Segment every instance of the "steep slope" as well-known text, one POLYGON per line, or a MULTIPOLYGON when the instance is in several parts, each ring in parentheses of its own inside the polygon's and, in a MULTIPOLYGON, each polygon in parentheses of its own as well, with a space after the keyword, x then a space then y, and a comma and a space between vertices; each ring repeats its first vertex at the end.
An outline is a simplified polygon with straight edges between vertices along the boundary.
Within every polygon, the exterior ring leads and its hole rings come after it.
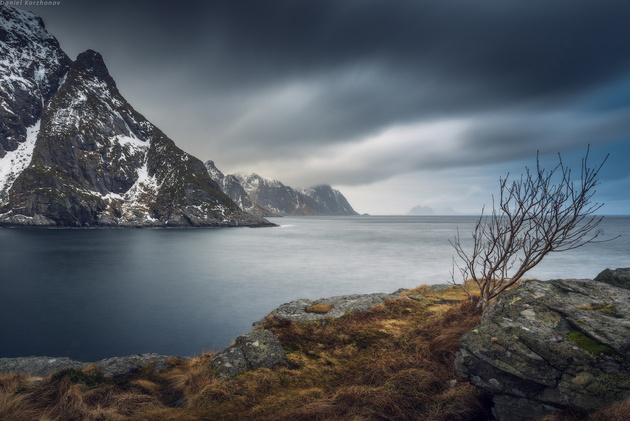
POLYGON ((236 175, 236 177, 252 201, 266 208, 279 215, 316 215, 317 213, 311 207, 311 200, 278 181, 264 178, 256 174, 248 174, 246 175, 236 175))
POLYGON ((278 216, 278 214, 253 202, 238 180, 234 175, 229 175, 225 176, 215 165, 213 161, 209 160, 205 162, 206 168, 212 180, 216 182, 224 193, 226 193, 233 201, 239 205, 241 209, 251 214, 262 216, 278 216))
POLYGON ((2 11, 0 48, 19 59, 0 69, 3 80, 18 80, 13 89, 0 92, 7 116, 13 109, 12 98, 19 97, 23 104, 36 104, 15 118, 0 116, 8 136, 4 135, 4 155, 0 160, 0 193, 0 225, 96 226, 210 226, 269 225, 267 221, 243 212, 210 177, 201 161, 177 148, 173 141, 131 107, 119 92, 100 55, 90 50, 80 54, 73 63, 60 53, 57 42, 46 34, 42 21, 27 13, 5 6, 0 6, 2 11), (48 46, 60 59, 51 62, 26 60, 15 51, 26 46, 29 52, 48 46), (33 84, 27 77, 30 71, 25 66, 36 70, 33 84), (15 125, 13 121, 22 121, 22 125, 15 125))
POLYGON ((8 190, 19 173, 27 166, 33 151, 36 134, 39 129, 38 123, 45 103, 56 92, 63 76, 69 68, 71 61, 61 49, 56 39, 47 32, 41 19, 29 13, 5 6, 0 6, 0 204, 6 202, 8 190))
POLYGON ((235 175, 250 201, 279 215, 293 215, 297 216, 310 215, 357 215, 343 195, 326 184, 306 189, 294 189, 276 180, 267 179, 255 174, 235 175))
POLYGON ((321 214, 336 215, 359 215, 351 206, 341 192, 332 188, 330 185, 320 185, 304 189, 298 189, 298 192, 314 200, 316 204, 314 207, 317 212, 321 214))

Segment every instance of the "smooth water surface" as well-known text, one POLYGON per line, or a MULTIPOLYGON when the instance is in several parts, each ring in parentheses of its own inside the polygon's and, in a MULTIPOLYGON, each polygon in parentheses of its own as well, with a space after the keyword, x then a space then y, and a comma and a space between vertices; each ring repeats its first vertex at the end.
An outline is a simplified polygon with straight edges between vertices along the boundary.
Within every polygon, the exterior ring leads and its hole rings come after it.
MULTIPOLYGON (((223 348, 238 335, 249 331, 253 322, 263 317, 280 304, 300 298, 313 298, 354 293, 391 292, 401 287, 410 288, 425 283, 443 283, 450 279, 452 249, 448 241, 459 231, 465 239, 475 223, 475 217, 363 217, 300 217, 269 218, 281 227, 252 229, 134 229, 112 230, 34 229, 0 229, 0 357, 37 355, 66 356, 88 361, 118 355, 152 352, 170 355, 196 355, 204 351, 223 348)), ((630 267, 630 217, 606 217, 602 226, 609 236, 623 235, 615 241, 548 256, 529 276, 542 279, 579 277, 592 278, 604 268, 630 267)))

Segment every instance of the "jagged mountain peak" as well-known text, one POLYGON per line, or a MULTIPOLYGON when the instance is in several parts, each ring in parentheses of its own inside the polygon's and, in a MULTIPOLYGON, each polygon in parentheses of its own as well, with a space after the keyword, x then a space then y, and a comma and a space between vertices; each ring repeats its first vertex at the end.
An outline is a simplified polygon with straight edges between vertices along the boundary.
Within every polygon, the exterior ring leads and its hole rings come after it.
POLYGON ((210 175, 234 201, 247 211, 256 214, 268 216, 289 215, 357 215, 345 198, 340 192, 325 184, 303 189, 295 189, 285 185, 280 181, 264 177, 254 173, 230 175, 225 176, 216 167, 212 161, 207 161, 206 166, 210 175))
POLYGON ((46 31, 44 21, 38 16, 28 11, 2 4, 0 4, 0 30, 2 34, 2 38, 25 36, 34 37, 40 39, 54 39, 54 37, 46 31))
POLYGON ((120 93, 100 54, 92 50, 80 54, 74 62, 70 61, 52 36, 47 35, 41 21, 31 15, 7 6, 0 6, 1 15, 0 49, 4 54, 0 58, 0 151, 0 225, 93 226, 256 226, 271 225, 266 220, 244 213, 220 188, 210 177, 201 161, 178 148, 168 137, 133 108, 120 93))
POLYGON ((213 160, 207 160, 205 163, 208 172, 211 177, 215 182, 219 183, 225 179, 225 176, 216 166, 213 160))
POLYGON ((275 188, 284 188, 286 187, 283 183, 278 180, 273 179, 265 177, 255 173, 240 173, 234 175, 243 185, 246 190, 251 189, 257 188, 260 186, 265 186, 275 188))
POLYGON ((109 73, 109 72, 101 54, 92 50, 86 50, 86 51, 78 55, 73 65, 76 66, 81 66, 82 70, 86 71, 103 81, 115 87, 116 87, 116 83, 109 73))

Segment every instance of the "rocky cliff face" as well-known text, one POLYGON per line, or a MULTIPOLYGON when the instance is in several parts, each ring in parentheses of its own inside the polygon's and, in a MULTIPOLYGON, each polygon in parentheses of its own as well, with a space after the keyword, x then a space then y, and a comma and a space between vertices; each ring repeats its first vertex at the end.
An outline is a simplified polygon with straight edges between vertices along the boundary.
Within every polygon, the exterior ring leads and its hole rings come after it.
POLYGON ((0 74, 2 99, 0 103, 0 150, 0 154, 16 150, 20 143, 26 140, 27 128, 35 125, 42 110, 44 102, 48 100, 57 89, 63 76, 67 70, 71 61, 61 49, 55 38, 46 32, 43 22, 38 17, 20 10, 7 7, 0 7, 0 74))
POLYGON ((276 213, 253 202, 247 193, 241 185, 239 180, 233 175, 229 175, 225 176, 215 165, 213 161, 209 160, 204 164, 211 178, 218 184, 222 191, 228 195, 233 201, 239 205, 241 209, 254 215, 267 216, 279 216, 276 213))
POLYGON ((264 178, 256 174, 248 174, 246 175, 236 175, 238 180, 253 202, 280 215, 357 215, 341 193, 327 185, 323 185, 307 189, 298 190, 285 185, 279 181, 264 178))
POLYGON ((6 6, 0 6, 0 77, 3 81, 0 93, 0 225, 90 226, 211 226, 268 225, 267 221, 243 212, 209 176, 203 163, 175 146, 174 142, 136 111, 121 95, 100 54, 91 50, 81 53, 73 63, 63 52, 54 37, 47 33, 41 20, 29 13, 6 6))
POLYGON ((351 206, 341 192, 332 188, 330 185, 320 185, 318 186, 296 190, 301 194, 312 199, 315 203, 313 207, 319 214, 326 215, 359 215, 351 206))
POLYGON ((206 166, 211 177, 222 187, 223 191, 227 194, 245 210, 255 214, 267 216, 277 216, 292 215, 296 216, 313 215, 357 215, 345 197, 338 191, 327 185, 322 185, 305 189, 294 189, 276 180, 267 179, 255 174, 224 176, 222 172, 218 170, 212 161, 207 161, 206 166))
POLYGON ((498 421, 534 420, 569 407, 584 411, 591 411, 630 397, 630 291, 606 283, 586 279, 578 280, 529 281, 514 289, 503 293, 484 313, 481 324, 461 338, 462 348, 456 359, 456 368, 459 375, 473 384, 493 394, 493 412, 498 421))

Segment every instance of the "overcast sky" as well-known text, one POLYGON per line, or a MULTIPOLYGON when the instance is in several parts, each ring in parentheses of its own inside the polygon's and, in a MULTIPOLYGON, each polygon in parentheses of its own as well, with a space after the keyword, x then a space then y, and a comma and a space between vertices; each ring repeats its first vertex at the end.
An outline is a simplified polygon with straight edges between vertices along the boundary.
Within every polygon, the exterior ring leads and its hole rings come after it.
POLYGON ((135 0, 111 0, 96 2, 61 0, 60 6, 22 6, 40 15, 71 58, 88 48, 101 52, 123 96, 183 149, 205 161, 211 158, 224 173, 254 172, 296 187, 327 183, 342 191, 359 213, 404 214, 417 205, 454 209, 463 213, 477 213, 498 191, 498 179, 508 173, 520 175, 526 166, 535 166, 537 149, 550 166, 559 154, 579 172, 580 158, 590 143, 593 165, 610 153, 595 200, 606 203, 604 213, 630 214, 630 4, 625 0, 474 0, 431 1, 419 0, 188 0, 184 2, 135 0))

